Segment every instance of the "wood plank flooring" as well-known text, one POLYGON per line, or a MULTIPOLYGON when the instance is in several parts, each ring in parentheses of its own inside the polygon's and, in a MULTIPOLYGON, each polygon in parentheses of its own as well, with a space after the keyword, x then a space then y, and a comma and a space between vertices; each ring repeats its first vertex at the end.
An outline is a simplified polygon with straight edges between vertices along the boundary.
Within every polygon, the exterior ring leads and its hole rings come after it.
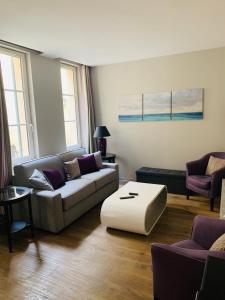
POLYGON ((29 240, 29 232, 22 232, 14 237, 13 253, 9 255, 5 237, 0 236, 0 300, 16 299, 21 300, 109 300, 152 300, 152 281, 150 247, 150 243, 155 242, 172 243, 179 240, 189 238, 193 219, 195 215, 199 214, 217 217, 219 212, 209 212, 208 200, 194 196, 191 200, 186 200, 184 196, 169 195, 167 208, 149 237, 115 230, 107 230, 100 223, 99 216, 101 204, 94 208, 58 235, 37 231, 35 241, 29 240))

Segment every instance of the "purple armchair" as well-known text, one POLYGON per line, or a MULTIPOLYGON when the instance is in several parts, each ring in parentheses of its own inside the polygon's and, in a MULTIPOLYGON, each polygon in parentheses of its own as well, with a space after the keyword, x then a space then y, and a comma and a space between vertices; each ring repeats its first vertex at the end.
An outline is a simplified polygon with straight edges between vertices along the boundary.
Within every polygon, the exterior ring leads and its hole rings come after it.
POLYGON ((207 154, 198 160, 193 161, 186 163, 186 179, 187 197, 188 200, 190 196, 190 191, 193 191, 197 193, 205 196, 210 199, 210 208, 213 212, 214 204, 214 199, 221 194, 221 188, 222 178, 225 178, 225 168, 221 168, 221 169, 213 173, 211 176, 205 175, 206 170, 210 156, 214 156, 225 160, 225 152, 212 152, 207 154))
POLYGON ((200 288, 205 262, 208 255, 225 259, 225 251, 209 251, 209 249, 214 242, 219 237, 225 232, 225 220, 221 220, 202 216, 197 216, 194 220, 191 239, 178 242, 172 245, 160 244, 155 243, 151 245, 153 274, 153 280, 154 300, 194 300, 196 293, 200 288))

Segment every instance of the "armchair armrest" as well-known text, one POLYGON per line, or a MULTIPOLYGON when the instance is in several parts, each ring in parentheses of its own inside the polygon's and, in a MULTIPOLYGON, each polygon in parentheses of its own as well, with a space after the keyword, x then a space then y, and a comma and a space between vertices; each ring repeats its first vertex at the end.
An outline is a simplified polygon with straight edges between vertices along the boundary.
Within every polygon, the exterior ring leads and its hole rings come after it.
POLYGON ((222 183, 222 179, 225 178, 225 167, 224 167, 220 169, 219 170, 214 172, 211 177, 211 185, 210 196, 215 197, 220 194, 221 190, 222 183))
POLYGON ((33 213, 34 225, 38 228, 52 232, 56 233, 60 231, 64 228, 63 212, 61 194, 56 191, 37 191, 32 194, 32 209, 33 213))
POLYGON ((193 222, 192 239, 200 245, 205 249, 209 249, 212 245, 221 235, 225 233, 225 220, 217 219, 204 216, 196 216, 193 222))
POLYGON ((188 162, 186 164, 186 168, 187 176, 190 175, 201 175, 205 174, 206 169, 208 161, 208 155, 206 155, 201 158, 197 160, 188 162))
POLYGON ((197 291, 200 287, 205 261, 205 257, 208 253, 208 251, 204 251, 207 253, 200 255, 196 255, 195 250, 185 249, 170 245, 158 244, 152 244, 151 250, 152 254, 153 274, 153 282, 154 296, 156 299, 165 300, 179 299, 186 300, 195 299, 195 295, 197 291))

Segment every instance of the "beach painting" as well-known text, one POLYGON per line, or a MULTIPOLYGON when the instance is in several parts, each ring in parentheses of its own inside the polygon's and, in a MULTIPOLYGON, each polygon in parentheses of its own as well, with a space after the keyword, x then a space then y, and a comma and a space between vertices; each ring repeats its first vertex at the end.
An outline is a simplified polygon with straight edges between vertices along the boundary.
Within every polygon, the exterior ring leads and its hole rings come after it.
POLYGON ((171 119, 174 120, 196 120, 203 119, 203 89, 201 88, 194 88, 196 89, 192 89, 180 90, 172 91, 172 108, 171 119))
POLYGON ((161 92, 159 93, 149 93, 143 94, 143 121, 164 121, 171 120, 171 92, 161 92))
POLYGON ((128 95, 120 97, 119 102, 119 116, 118 114, 119 121, 126 122, 137 122, 142 121, 143 117, 143 109, 142 98, 142 94, 134 94, 132 95, 128 95))

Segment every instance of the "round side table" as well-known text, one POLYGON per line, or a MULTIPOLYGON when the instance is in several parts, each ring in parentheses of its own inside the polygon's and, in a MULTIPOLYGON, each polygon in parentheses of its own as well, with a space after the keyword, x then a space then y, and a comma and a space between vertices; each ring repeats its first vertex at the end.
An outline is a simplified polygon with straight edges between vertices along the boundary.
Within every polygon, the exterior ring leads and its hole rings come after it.
POLYGON ((8 238, 8 242, 9 252, 12 252, 12 234, 13 234, 22 230, 26 228, 30 228, 32 238, 34 237, 33 228, 32 206, 31 201, 31 189, 24 187, 14 186, 10 186, 3 189, 0 189, 0 206, 4 208, 4 213, 1 217, 1 223, 5 225, 8 238), (29 224, 25 221, 21 220, 14 220, 13 216, 13 212, 12 205, 22 202, 23 201, 27 201, 28 205, 29 217, 29 224))

